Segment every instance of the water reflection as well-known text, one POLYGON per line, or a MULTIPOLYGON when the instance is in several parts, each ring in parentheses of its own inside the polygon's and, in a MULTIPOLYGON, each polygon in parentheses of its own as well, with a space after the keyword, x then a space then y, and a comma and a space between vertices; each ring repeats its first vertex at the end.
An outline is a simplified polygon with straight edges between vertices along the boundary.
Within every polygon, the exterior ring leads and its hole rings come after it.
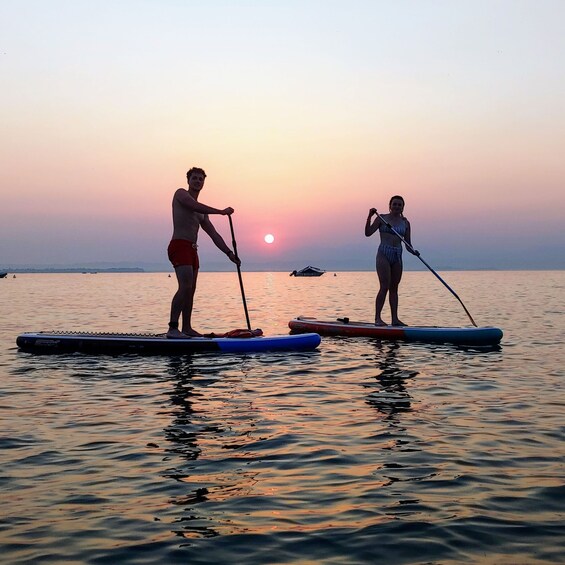
POLYGON ((256 441, 253 430, 255 426, 254 408, 245 397, 244 378, 239 364, 234 376, 234 366, 232 362, 215 360, 211 363, 202 363, 203 358, 180 357, 171 359, 168 369, 171 386, 169 393, 171 421, 164 429, 165 436, 170 445, 166 450, 169 459, 176 463, 163 474, 177 483, 176 494, 168 499, 173 509, 172 533, 187 540, 213 537, 232 532, 236 526, 225 518, 234 499, 247 496, 257 482, 258 471, 251 471, 247 466, 256 458, 248 446, 256 441))
POLYGON ((398 352, 401 345, 395 342, 386 342, 374 341, 374 346, 376 350, 376 366, 379 371, 375 378, 377 388, 372 390, 367 396, 367 403, 375 408, 381 413, 385 415, 385 420, 395 420, 398 414, 411 411, 411 398, 405 386, 405 381, 418 375, 418 371, 411 371, 400 368, 398 364, 398 352))
POLYGON ((413 411, 412 400, 406 386, 410 379, 419 375, 418 371, 405 369, 400 366, 399 355, 407 345, 396 342, 384 342, 374 341, 376 353, 375 359, 378 372, 374 377, 377 387, 370 385, 372 389, 365 401, 385 417, 381 421, 386 425, 380 439, 387 439, 381 446, 382 454, 374 471, 378 487, 377 493, 388 492, 387 504, 383 505, 382 510, 386 515, 396 520, 409 517, 414 518, 422 514, 421 499, 416 495, 418 482, 432 479, 436 474, 437 470, 426 462, 421 443, 411 426, 414 419, 402 416, 413 411))
MULTIPOLYGON (((195 469, 194 463, 202 453, 202 449, 199 445, 199 438, 205 431, 205 427, 197 423, 195 404, 197 393, 195 384, 198 378, 192 357, 175 357, 170 360, 168 372, 173 378, 169 381, 172 387, 169 392, 172 420, 164 429, 165 437, 170 444, 166 450, 169 460, 176 456, 180 459, 174 468, 170 469, 163 475, 178 482, 180 487, 177 494, 168 500, 172 506, 181 508, 181 515, 175 512, 172 527, 172 533, 183 538, 208 538, 220 535, 195 508, 200 504, 208 500, 209 491, 207 486, 199 486, 191 477, 195 469)), ((199 383, 205 387, 207 383, 199 383)))
MULTIPOLYGON (((164 429, 166 439, 173 445, 166 452, 174 453, 187 460, 196 460, 202 451, 198 446, 198 430, 193 423, 195 390, 194 381, 195 376, 192 357, 171 358, 168 372, 174 377, 171 381, 172 388, 169 394, 173 410, 173 418, 171 424, 164 429)), ((181 475, 169 475, 174 478, 181 479, 181 475)))

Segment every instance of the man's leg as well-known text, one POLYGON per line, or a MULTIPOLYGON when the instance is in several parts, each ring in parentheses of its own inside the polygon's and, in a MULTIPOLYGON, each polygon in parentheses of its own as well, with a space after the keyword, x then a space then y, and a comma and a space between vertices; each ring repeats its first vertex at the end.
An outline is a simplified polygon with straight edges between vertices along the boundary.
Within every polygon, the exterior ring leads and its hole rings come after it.
POLYGON ((198 268, 192 268, 192 278, 191 289, 186 296, 186 300, 182 309, 182 333, 192 337, 198 337, 202 335, 194 330, 191 325, 191 317, 193 308, 193 304, 198 274, 198 268))
POLYGON ((192 311, 193 283, 193 267, 188 265, 182 265, 174 268, 176 275, 178 284, 178 288, 172 300, 169 327, 166 337, 175 338, 181 338, 186 336, 178 329, 178 324, 180 316, 189 306, 192 311))

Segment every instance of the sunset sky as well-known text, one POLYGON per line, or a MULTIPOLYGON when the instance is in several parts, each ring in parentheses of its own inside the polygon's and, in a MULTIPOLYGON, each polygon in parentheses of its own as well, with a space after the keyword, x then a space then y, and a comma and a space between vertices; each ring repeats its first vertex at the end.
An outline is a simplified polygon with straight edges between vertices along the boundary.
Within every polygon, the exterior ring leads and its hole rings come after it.
MULTIPOLYGON (((0 59, 1 71, 0 266, 125 264, 169 269, 165 251, 171 235, 171 197, 176 188, 184 186, 186 169, 198 164, 209 174, 200 201, 217 208, 232 207, 239 251, 246 269, 298 269, 310 264, 331 270, 372 269, 379 235, 366 239, 362 229, 370 206, 386 213, 390 195, 403 194, 416 248, 436 268, 565 268, 565 45, 563 0, 245 0, 0 0, 0 59), (263 240, 268 232, 276 237, 271 245, 263 240)), ((229 262, 201 233, 201 262, 204 269, 230 268, 229 262)), ((218 215, 211 219, 231 246, 228 219, 218 215)), ((406 268, 420 268, 418 260, 408 256, 406 268)))

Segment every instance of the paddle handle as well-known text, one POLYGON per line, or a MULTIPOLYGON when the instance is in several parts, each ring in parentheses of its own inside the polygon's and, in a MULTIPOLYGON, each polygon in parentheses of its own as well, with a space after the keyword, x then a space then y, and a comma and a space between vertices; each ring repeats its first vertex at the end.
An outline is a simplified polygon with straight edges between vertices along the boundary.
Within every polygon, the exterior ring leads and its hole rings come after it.
MULTIPOLYGON (((245 294, 242 277, 239 261, 236 264, 239 282, 242 298, 246 320, 248 330, 251 331, 251 327, 245 294)), ((235 257, 239 260, 236 241, 234 231, 232 218, 230 213, 228 216, 230 228, 232 239, 232 244, 235 257)))
POLYGON ((459 302, 468 316, 474 327, 478 327, 471 315, 460 298, 455 292, 442 278, 421 256, 420 253, 415 250, 413 246, 409 243, 395 230, 393 226, 378 213, 378 211, 375 211, 376 214, 381 221, 404 243, 406 247, 410 249, 422 262, 440 281, 452 294, 459 302))

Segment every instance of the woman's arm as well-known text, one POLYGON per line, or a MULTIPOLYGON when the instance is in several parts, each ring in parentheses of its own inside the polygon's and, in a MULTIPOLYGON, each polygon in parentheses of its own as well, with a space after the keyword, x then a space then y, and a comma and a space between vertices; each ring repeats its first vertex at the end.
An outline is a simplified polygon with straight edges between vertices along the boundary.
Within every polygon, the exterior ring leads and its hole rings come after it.
POLYGON ((381 225, 381 221, 378 214, 372 224, 371 221, 373 215, 377 214, 377 210, 375 208, 371 208, 368 215, 365 226, 365 237, 369 237, 377 231, 381 225))
POLYGON ((407 245, 405 245, 406 248, 408 252, 412 253, 414 255, 418 256, 420 255, 419 251, 415 250, 411 242, 411 227, 410 222, 406 219, 405 218, 406 224, 406 232, 404 238, 407 245))

